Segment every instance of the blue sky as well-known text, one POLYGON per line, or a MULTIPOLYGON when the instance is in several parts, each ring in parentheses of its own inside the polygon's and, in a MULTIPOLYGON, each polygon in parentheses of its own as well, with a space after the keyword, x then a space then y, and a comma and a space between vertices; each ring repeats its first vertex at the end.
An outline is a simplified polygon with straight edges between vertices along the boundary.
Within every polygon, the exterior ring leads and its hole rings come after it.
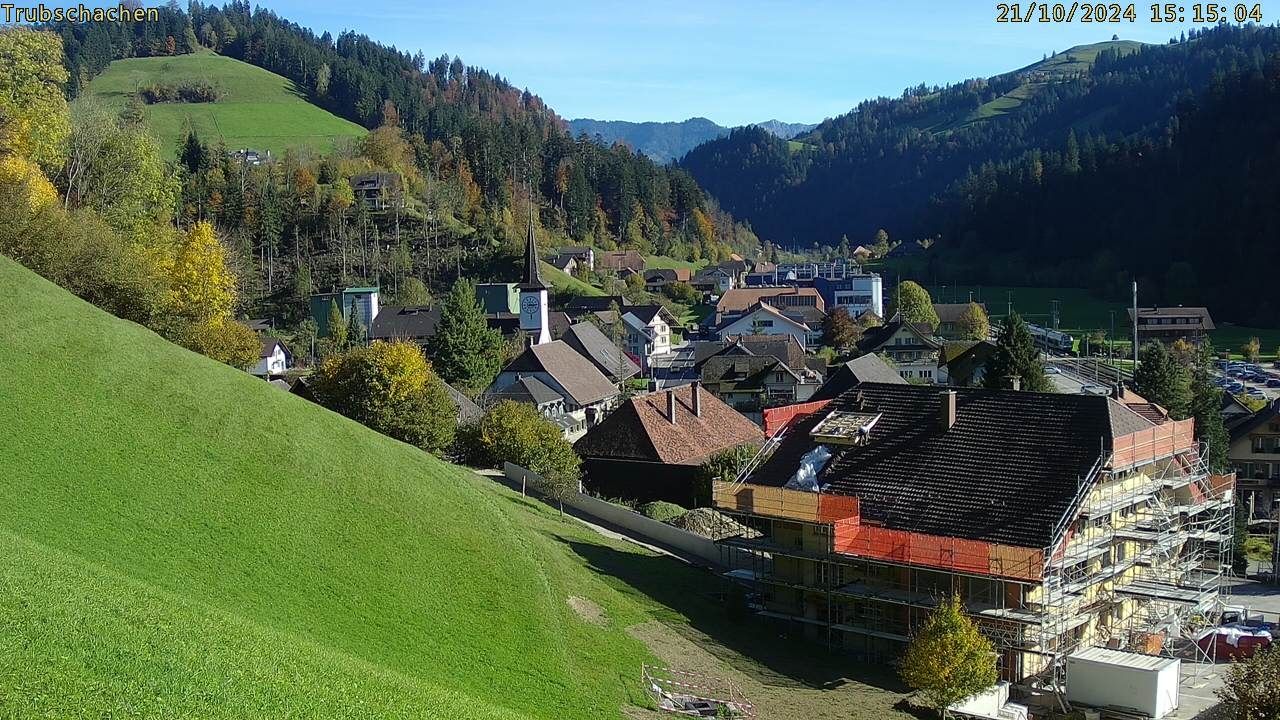
POLYGON ((275 0, 267 5, 287 18, 321 32, 353 29, 411 52, 421 49, 430 58, 446 53, 499 74, 543 97, 562 117, 668 121, 700 115, 729 126, 775 118, 792 122, 813 122, 848 111, 863 98, 898 94, 910 84, 944 84, 972 77, 993 75, 1037 61, 1046 53, 1119 35, 1123 39, 1162 43, 1191 25, 1150 24, 1148 3, 1137 2, 1138 22, 1114 24, 996 24, 995 3, 970 0, 915 0, 780 2, 764 0, 643 0, 630 2, 566 0, 550 3, 509 0, 468 0, 412 2, 405 0, 275 0))

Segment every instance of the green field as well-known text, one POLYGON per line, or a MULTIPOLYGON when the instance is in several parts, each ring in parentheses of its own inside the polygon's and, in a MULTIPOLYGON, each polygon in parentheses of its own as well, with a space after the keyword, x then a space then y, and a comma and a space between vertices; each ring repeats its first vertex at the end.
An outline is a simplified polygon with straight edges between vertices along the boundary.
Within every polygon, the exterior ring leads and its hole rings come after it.
POLYGON ((221 140, 230 149, 249 148, 278 154, 288 147, 308 148, 318 152, 329 152, 337 139, 361 137, 365 132, 363 128, 309 103, 288 79, 249 64, 208 52, 198 54, 117 60, 90 82, 85 94, 113 107, 122 107, 138 88, 153 83, 177 84, 185 80, 208 81, 226 93, 214 103, 166 103, 146 106, 147 124, 170 156, 175 155, 177 145, 193 127, 203 141, 215 144, 221 140))
POLYGON ((180 349, 139 326, 110 317, 0 256, 0 300, 22 304, 24 312, 0 315, 0 362, 6 381, 0 419, 8 429, 0 464, 0 717, 345 718, 641 718, 640 663, 654 660, 731 679, 745 687, 766 718, 908 718, 893 708, 902 697, 891 677, 727 616, 719 599, 726 588, 716 575, 602 536, 543 505, 215 362, 180 349))
POLYGON ((549 283, 556 291, 577 296, 604 296, 604 291, 554 267, 543 260, 540 264, 540 271, 544 280, 549 283))
MULTIPOLYGON (((1079 288, 1036 288, 997 286, 948 285, 928 287, 929 291, 935 303, 967 302, 971 295, 975 301, 985 302, 994 322, 1005 316, 1010 297, 1014 308, 1028 322, 1048 326, 1051 318, 1051 302, 1059 299, 1060 329, 1077 334, 1094 330, 1102 330, 1110 334, 1113 310, 1115 325, 1115 339, 1124 340, 1131 336, 1127 304, 1098 299, 1086 290, 1079 288)), ((1217 329, 1210 334, 1216 349, 1238 354, 1240 346, 1250 337, 1260 337, 1263 357, 1273 357, 1280 344, 1280 329, 1253 328, 1219 323, 1217 329)))
POLYGON ((694 272, 708 264, 705 259, 696 262, 679 260, 665 255, 645 255, 645 269, 688 269, 694 272))

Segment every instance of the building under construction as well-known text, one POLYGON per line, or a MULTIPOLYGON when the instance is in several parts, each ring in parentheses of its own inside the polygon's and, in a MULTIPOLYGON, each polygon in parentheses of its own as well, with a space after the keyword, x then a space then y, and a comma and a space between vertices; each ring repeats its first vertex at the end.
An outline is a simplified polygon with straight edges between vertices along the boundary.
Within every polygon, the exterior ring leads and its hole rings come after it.
POLYGON ((1119 390, 1110 397, 863 383, 828 401, 778 408, 765 419, 771 440, 736 480, 714 485, 714 505, 750 530, 722 541, 731 577, 751 586, 753 609, 805 636, 874 663, 897 659, 908 637, 946 594, 959 593, 972 617, 997 648, 1000 674, 1006 680, 1056 688, 1065 657, 1075 649, 1097 645, 1152 654, 1195 651, 1188 639, 1217 618, 1221 575, 1229 565, 1234 476, 1210 475, 1191 420, 1173 421, 1158 407, 1119 390))

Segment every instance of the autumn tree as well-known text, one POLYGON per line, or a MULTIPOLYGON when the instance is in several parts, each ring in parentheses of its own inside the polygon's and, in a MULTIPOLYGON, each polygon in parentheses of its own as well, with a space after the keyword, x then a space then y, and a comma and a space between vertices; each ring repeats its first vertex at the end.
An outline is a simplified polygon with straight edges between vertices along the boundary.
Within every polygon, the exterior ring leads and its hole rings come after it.
POLYGON ((1224 704, 1229 720, 1273 720, 1280 717, 1280 649, 1272 648, 1257 652, 1247 659, 1227 665, 1224 686, 1215 692, 1224 704))
POLYGON ((990 335, 990 322, 986 311, 980 304, 971 301, 962 312, 957 323, 965 338, 976 341, 987 340, 990 335))
POLYGON ((348 335, 348 325, 336 300, 331 300, 327 311, 326 320, 328 332, 321 345, 321 357, 328 357, 346 352, 350 347, 350 339, 348 335))
POLYGON ((834 349, 838 352, 843 352, 857 343, 862 334, 862 330, 849 314, 847 308, 843 306, 837 306, 823 318, 822 331, 823 329, 822 343, 834 349))
POLYGON ((227 262, 226 251, 215 235, 212 225, 207 222, 198 222, 179 242, 172 262, 169 298, 169 310, 172 315, 194 324, 206 323, 213 320, 231 318, 236 300, 236 279, 227 262))
POLYGON ((717 451, 700 465, 695 475, 697 483, 695 490, 698 506, 710 506, 712 498, 712 490, 714 482, 732 482, 757 453, 760 448, 750 444, 743 444, 717 451))
POLYGON ((904 321, 914 323, 926 323, 932 328, 938 328, 939 320, 929 293, 917 283, 908 280, 900 283, 894 294, 893 304, 896 312, 901 315, 904 321))
POLYGON ((71 131, 64 88, 69 76, 63 64, 63 40, 55 33, 36 31, 18 25, 0 29, 0 80, 0 118, 7 149, 29 158, 51 174, 60 168, 65 157, 67 139, 71 131))
POLYGON ((441 379, 435 374, 417 346, 408 342, 375 342, 367 346, 358 347, 322 360, 315 373, 313 389, 317 402, 374 430, 438 455, 452 444, 456 430, 457 411, 441 379))
POLYGON ((1045 372, 1040 353, 1026 324, 1015 311, 1005 318, 998 334, 995 351, 988 359, 984 367, 984 386, 991 389, 1007 388, 1012 377, 1018 377, 1022 391, 1053 392, 1053 386, 1045 372))
POLYGON ((1146 399, 1165 408, 1173 419, 1186 419, 1190 414, 1192 401, 1191 378, 1188 368, 1173 357, 1163 343, 1152 341, 1142 347, 1138 364, 1134 372, 1134 386, 1136 391, 1146 399))
POLYGON ((500 466, 507 461, 544 477, 553 476, 557 473, 572 473, 578 470, 580 462, 571 445, 563 436, 558 426, 542 416, 534 406, 504 399, 489 409, 479 421, 473 453, 479 463, 491 466, 500 466))
POLYGON ((503 344, 501 334, 489 327, 483 309, 475 294, 475 286, 465 278, 459 278, 445 297, 441 306, 441 314, 434 339, 428 349, 432 362, 445 381, 473 396, 484 390, 494 379, 501 367, 503 356, 503 344))
POLYGON ((180 326, 173 330, 170 339, 195 352, 238 369, 247 371, 257 363, 260 357, 261 342, 257 334, 248 327, 229 318, 213 318, 180 326))
POLYGON ((946 600, 933 611, 924 625, 914 633, 901 661, 900 673, 904 682, 922 695, 932 708, 943 714, 948 707, 995 684, 998 679, 995 660, 996 654, 991 642, 981 634, 976 624, 966 614, 958 593, 946 600))
POLYGON ((1261 346, 1260 339, 1255 336, 1248 339, 1241 347, 1241 353, 1249 362, 1256 363, 1259 359, 1261 346))

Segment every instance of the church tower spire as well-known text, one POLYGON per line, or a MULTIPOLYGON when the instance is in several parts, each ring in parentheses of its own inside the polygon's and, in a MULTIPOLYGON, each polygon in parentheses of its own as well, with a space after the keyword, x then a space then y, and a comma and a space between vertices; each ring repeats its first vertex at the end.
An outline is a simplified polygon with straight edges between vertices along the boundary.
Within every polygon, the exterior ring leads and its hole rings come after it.
POLYGON ((520 328, 530 334, 531 344, 536 345, 550 342, 548 314, 548 287, 541 278, 534 227, 533 198, 530 192, 529 214, 525 247, 524 271, 519 288, 520 292, 520 328))

